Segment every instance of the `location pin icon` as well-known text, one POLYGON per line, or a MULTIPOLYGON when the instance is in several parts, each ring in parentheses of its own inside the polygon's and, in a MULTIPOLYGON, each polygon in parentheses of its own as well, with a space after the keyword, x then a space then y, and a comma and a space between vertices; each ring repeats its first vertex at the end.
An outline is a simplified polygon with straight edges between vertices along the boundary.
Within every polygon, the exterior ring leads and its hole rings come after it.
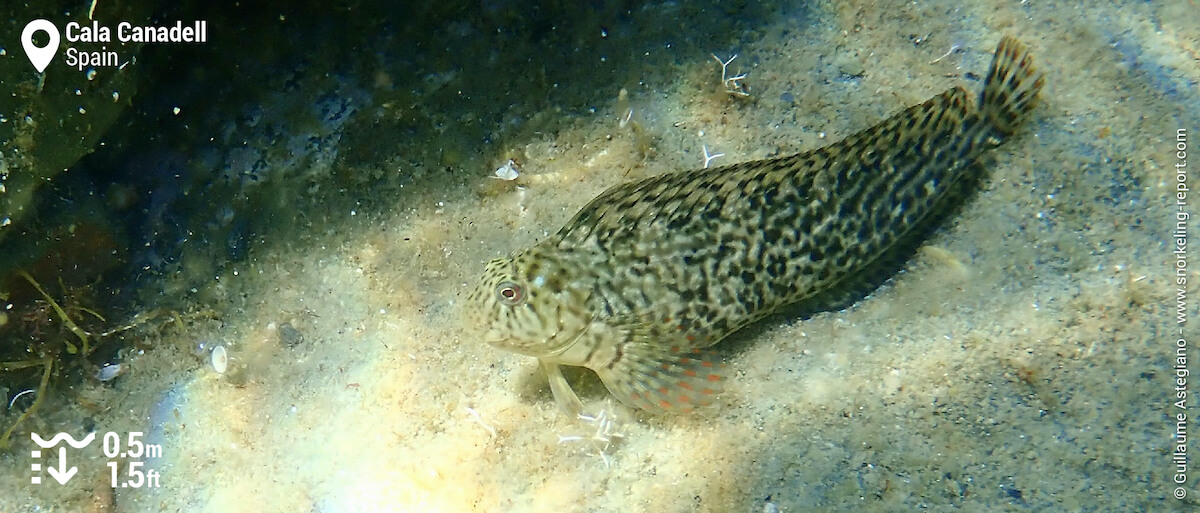
POLYGON ((39 73, 43 72, 56 54, 60 40, 60 35, 55 25, 46 19, 37 19, 28 23, 23 30, 21 40, 26 54, 39 73), (39 48, 34 44, 33 35, 39 30, 47 33, 49 37, 49 42, 46 46, 39 48))

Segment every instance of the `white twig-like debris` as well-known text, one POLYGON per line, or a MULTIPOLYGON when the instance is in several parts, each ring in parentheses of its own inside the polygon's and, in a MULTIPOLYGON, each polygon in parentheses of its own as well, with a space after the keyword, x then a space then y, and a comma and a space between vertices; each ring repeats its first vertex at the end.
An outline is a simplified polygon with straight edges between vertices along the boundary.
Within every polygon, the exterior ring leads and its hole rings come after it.
POLYGON ((494 438, 497 434, 495 429, 484 421, 480 413, 472 407, 467 406, 465 409, 472 418, 473 421, 481 426, 494 438))
POLYGON ((712 56, 721 66, 721 79, 723 87, 728 94, 739 97, 746 97, 750 96, 749 89, 746 85, 739 82, 747 77, 747 73, 743 73, 733 76, 728 76, 727 68, 730 63, 738 57, 736 53, 727 60, 722 60, 714 54, 712 56))
POLYGON ((941 56, 934 60, 928 64, 934 64, 940 61, 949 56, 961 48, 958 44, 953 44, 947 52, 941 56))
POLYGON ((35 389, 28 389, 19 393, 12 397, 7 408, 11 410, 16 401, 21 397, 27 394, 35 393, 35 389))
POLYGON ((619 123, 619 128, 624 128, 632 119, 634 111, 632 107, 627 109, 624 115, 621 116, 619 123))
POLYGON ((722 153, 710 154, 709 153, 705 145, 702 145, 702 149, 704 154, 704 159, 703 168, 708 168, 711 161, 726 154, 722 153))
POLYGON ((618 418, 606 408, 594 416, 579 414, 577 418, 585 423, 595 427, 594 431, 589 434, 577 435, 558 435, 559 444, 570 442, 585 441, 591 443, 596 455, 600 457, 604 463, 606 468, 610 468, 610 462, 607 453, 616 439, 623 438, 624 434, 615 431, 618 418))
POLYGON ((634 114, 634 110, 629 99, 628 89, 621 88, 618 95, 616 107, 619 117, 619 128, 624 129, 632 120, 634 114))

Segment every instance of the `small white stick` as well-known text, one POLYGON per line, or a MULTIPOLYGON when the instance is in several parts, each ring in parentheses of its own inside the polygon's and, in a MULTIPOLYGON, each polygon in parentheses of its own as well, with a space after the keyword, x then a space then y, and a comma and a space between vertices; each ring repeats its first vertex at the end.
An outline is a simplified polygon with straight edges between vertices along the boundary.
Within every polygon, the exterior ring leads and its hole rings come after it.
MULTIPOLYGON (((722 83, 726 83, 728 81, 726 71, 729 64, 738 57, 738 54, 735 54, 727 60, 723 61, 718 57, 714 54, 711 55, 717 62, 721 64, 722 68, 721 77, 722 83)), ((744 78, 744 73, 743 75, 738 78, 744 78)))
POLYGON ((11 400, 7 408, 11 410, 16 400, 26 394, 33 393, 36 391, 33 389, 28 389, 15 395, 11 400))
POLYGON ((721 75, 722 84, 727 93, 737 96, 746 97, 750 95, 739 81, 747 77, 747 73, 742 73, 732 77, 727 76, 727 66, 739 56, 735 54, 727 60, 723 61, 713 53, 712 56, 722 66, 721 75))
POLYGON ((717 158, 721 157, 725 155, 724 153, 709 154, 709 153, 705 145, 702 145, 702 149, 704 154, 704 161, 703 168, 708 168, 711 161, 717 158))
POLYGON ((930 62, 929 64, 933 64, 938 62, 947 57, 960 48, 960 46, 954 43, 950 48, 945 54, 938 58, 930 62))
POLYGON ((496 437, 496 430, 491 426, 484 422, 480 413, 471 407, 468 406, 464 408, 471 416, 474 421, 488 431, 492 437, 496 437))

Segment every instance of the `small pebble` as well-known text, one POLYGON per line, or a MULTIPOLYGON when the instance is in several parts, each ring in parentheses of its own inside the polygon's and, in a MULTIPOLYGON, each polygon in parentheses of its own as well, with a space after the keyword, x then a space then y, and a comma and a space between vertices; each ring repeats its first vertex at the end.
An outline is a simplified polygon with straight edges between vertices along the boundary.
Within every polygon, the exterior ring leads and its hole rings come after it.
POLYGON ((278 331, 280 341, 283 346, 290 348, 297 346, 303 342, 303 336, 293 325, 285 322, 279 326, 278 331))
POLYGON ((519 171, 514 161, 510 159, 506 161, 506 163, 494 171, 494 177, 502 180, 509 181, 516 180, 519 175, 519 171))
POLYGON ((227 352, 223 346, 219 345, 214 347, 211 354, 211 363, 214 370, 220 374, 224 374, 228 367, 228 357, 227 352))
POLYGON ((106 382, 116 378, 123 373, 125 367, 121 364, 109 364, 99 369, 96 375, 97 379, 102 382, 106 382))

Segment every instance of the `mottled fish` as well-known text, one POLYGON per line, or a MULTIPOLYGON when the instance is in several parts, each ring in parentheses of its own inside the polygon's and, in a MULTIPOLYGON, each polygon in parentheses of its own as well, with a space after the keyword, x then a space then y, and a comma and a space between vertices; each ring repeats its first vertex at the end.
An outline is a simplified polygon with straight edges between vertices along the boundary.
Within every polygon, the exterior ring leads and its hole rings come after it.
POLYGON ((511 256, 491 261, 466 305, 488 344, 540 359, 558 403, 569 412, 579 413, 582 405, 561 374, 560 365, 581 366, 594 370, 610 391, 624 402, 650 411, 686 411, 712 401, 725 379, 720 358, 706 349, 738 329, 792 304, 819 311, 867 293, 919 247, 930 231, 957 209, 986 173, 978 158, 1013 135, 1035 106, 1043 81, 1024 45, 1007 36, 999 44, 977 104, 958 86, 829 146, 789 156, 655 176, 610 188, 586 205, 556 235, 511 256))

